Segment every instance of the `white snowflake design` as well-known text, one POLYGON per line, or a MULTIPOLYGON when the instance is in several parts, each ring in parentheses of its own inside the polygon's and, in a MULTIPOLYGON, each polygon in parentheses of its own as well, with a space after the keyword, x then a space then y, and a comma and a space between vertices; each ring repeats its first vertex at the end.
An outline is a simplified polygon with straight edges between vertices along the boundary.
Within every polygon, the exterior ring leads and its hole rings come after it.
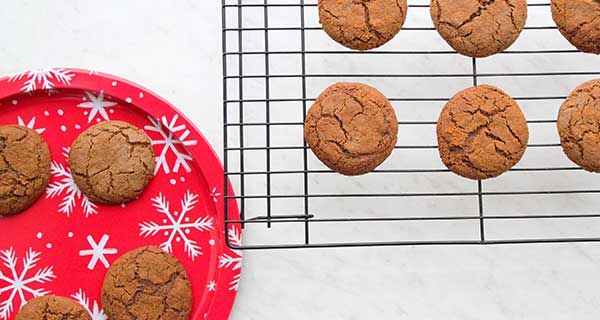
POLYGON ((104 93, 100 92, 98 96, 94 96, 93 92, 86 91, 85 93, 90 101, 81 103, 77 105, 77 107, 90 109, 88 116, 88 123, 92 122, 98 113, 106 121, 110 120, 107 112, 106 108, 115 106, 118 103, 110 101, 104 101, 104 93))
POLYGON ((216 186, 212 188, 209 195, 212 199, 214 203, 216 203, 218 202, 218 198, 222 195, 221 193, 217 191, 217 187, 216 186))
MULTIPOLYGON (((70 216, 76 206, 78 201, 87 219, 88 215, 97 214, 97 206, 93 203, 84 195, 81 192, 75 183, 70 169, 64 167, 63 164, 53 161, 51 164, 51 175, 61 180, 59 180, 50 184, 46 191, 46 198, 52 198, 60 196, 64 193, 64 196, 61 203, 60 202, 58 212, 70 216)), ((63 147, 63 156, 67 159, 70 149, 68 147, 63 147)))
POLYGON ((210 292, 212 292, 216 291, 216 281, 212 280, 211 280, 207 286, 207 290, 210 292))
POLYGON ((162 136, 159 140, 152 140, 152 145, 163 145, 160 155, 157 157, 157 161, 155 169, 155 176, 162 167, 165 173, 169 174, 171 171, 177 173, 182 165, 186 172, 191 172, 191 168, 188 162, 192 161, 192 156, 183 148, 187 146, 193 146, 197 144, 197 140, 186 140, 191 132, 188 128, 187 130, 185 124, 177 125, 178 115, 174 115, 170 122, 164 115, 160 120, 149 117, 148 118, 152 124, 144 127, 145 130, 158 133, 162 136), (177 158, 171 169, 166 158, 169 151, 177 158), (183 131, 178 137, 174 134, 183 131))
MULTIPOLYGON (((229 290, 236 291, 238 290, 241 277, 242 257, 241 251, 237 250, 230 250, 234 255, 230 255, 225 253, 219 256, 219 268, 229 268, 233 271, 237 271, 232 280, 229 284, 230 285, 229 290)), ((229 230, 229 236, 228 234, 229 242, 235 246, 242 246, 241 232, 233 226, 231 226, 229 230)))
POLYGON ((88 270, 94 270, 97 263, 99 261, 103 264, 105 268, 109 268, 109 263, 104 255, 113 255, 118 253, 118 250, 115 248, 105 248, 109 239, 108 235, 104 234, 97 244, 91 235, 87 235, 87 240, 91 248, 92 249, 80 250, 79 253, 80 256, 91 256, 90 261, 88 265, 88 270))
POLYGON ((143 237, 156 236, 160 231, 169 238, 159 246, 169 253, 173 253, 173 241, 179 242, 183 241, 184 246, 184 250, 192 261, 198 256, 202 254, 201 248, 196 241, 189 238, 189 234, 194 230, 203 231, 213 230, 213 218, 208 216, 203 217, 191 222, 188 214, 194 209, 194 205, 198 202, 198 195, 191 193, 188 189, 181 203, 181 210, 172 212, 170 209, 170 203, 162 193, 152 199, 152 203, 159 213, 164 216, 161 224, 152 221, 140 223, 140 231, 139 235, 143 237))
POLYGON ((46 128, 35 128, 36 117, 34 115, 30 121, 26 123, 23 118, 22 119, 19 115, 17 118, 18 124, 19 126, 23 126, 36 131, 39 134, 41 134, 46 131, 46 128))
POLYGON ((104 312, 99 306, 96 300, 94 300, 92 305, 90 305, 90 300, 89 298, 82 289, 78 289, 80 291, 70 296, 83 306, 86 307, 85 308, 91 316, 93 320, 107 320, 108 318, 104 312))
POLYGON ((0 259, 5 267, 8 268, 10 274, 4 273, 0 270, 0 296, 6 292, 10 292, 8 298, 0 302, 0 319, 8 320, 15 308, 15 302, 18 296, 20 301, 19 310, 26 304, 27 300, 26 295, 36 298, 51 293, 41 288, 34 289, 31 285, 38 284, 43 284, 51 281, 56 278, 52 266, 42 268, 37 270, 33 276, 28 275, 29 271, 35 268, 40 259, 40 253, 35 251, 30 248, 26 254, 26 257, 22 259, 22 269, 19 274, 17 267, 17 259, 12 246, 9 250, 0 250, 0 259))
POLYGON ((26 78, 21 91, 27 93, 32 93, 39 88, 45 90, 50 94, 56 92, 54 89, 56 84, 53 80, 69 86, 74 74, 67 69, 57 68, 40 68, 38 69, 17 73, 9 77, 9 82, 12 82, 26 78))

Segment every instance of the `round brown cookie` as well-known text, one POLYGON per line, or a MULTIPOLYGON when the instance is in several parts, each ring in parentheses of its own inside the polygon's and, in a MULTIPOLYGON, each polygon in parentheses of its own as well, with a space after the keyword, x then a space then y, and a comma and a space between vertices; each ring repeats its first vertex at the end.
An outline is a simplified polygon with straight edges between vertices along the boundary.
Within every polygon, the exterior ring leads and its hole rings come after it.
POLYGON ((560 31, 569 42, 581 51, 588 53, 600 54, 600 0, 552 0, 551 4, 552 10, 552 15, 560 31))
POLYGON ((570 94, 561 107, 558 115, 557 126, 560 137, 563 150, 569 159, 586 170, 592 172, 600 172, 600 79, 587 82, 579 86, 570 94))
POLYGON ((463 90, 450 99, 441 112, 437 125, 438 146, 441 159, 446 166, 453 172, 464 177, 472 179, 485 179, 498 176, 512 168, 522 157, 527 146, 529 134, 526 120, 517 103, 509 96, 498 88, 487 85, 480 85, 463 90))
POLYGON ((42 296, 29 301, 17 314, 15 320, 92 320, 91 316, 83 306, 75 301, 64 297, 54 296, 42 296))
POLYGON ((440 34, 457 52, 470 57, 486 57, 503 51, 514 43, 523 29, 527 18, 527 4, 525 0, 431 0, 430 12, 435 26, 440 34))
POLYGON ((342 45, 349 48, 359 50, 368 50, 381 46, 393 38, 401 29, 405 21, 407 9, 407 0, 318 0, 319 18, 325 32, 333 39, 342 45))
POLYGON ((119 121, 109 121, 100 123, 89 128, 79 135, 72 145, 68 160, 75 182, 82 192, 93 201, 109 204, 120 204, 137 198, 143 191, 153 176, 155 165, 155 158, 150 139, 144 131, 125 122, 119 121))
POLYGON ((41 136, 35 131, 25 127, 9 125, 0 126, 0 215, 9 215, 19 213, 32 205, 44 191, 48 184, 50 176, 50 166, 51 158, 48 146, 41 136))
POLYGON ((133 320, 137 319, 156 320, 185 320, 189 319, 192 307, 192 290, 186 271, 176 258, 157 247, 150 246, 136 249, 125 254, 115 261, 109 269, 102 287, 102 306, 110 319, 121 320, 133 320))
POLYGON ((304 136, 308 145, 314 153, 326 166, 339 173, 346 175, 360 175, 370 172, 383 163, 393 150, 397 140, 398 126, 396 115, 388 99, 376 89, 366 85, 357 83, 337 83, 326 89, 317 99, 308 112, 304 129, 304 136))

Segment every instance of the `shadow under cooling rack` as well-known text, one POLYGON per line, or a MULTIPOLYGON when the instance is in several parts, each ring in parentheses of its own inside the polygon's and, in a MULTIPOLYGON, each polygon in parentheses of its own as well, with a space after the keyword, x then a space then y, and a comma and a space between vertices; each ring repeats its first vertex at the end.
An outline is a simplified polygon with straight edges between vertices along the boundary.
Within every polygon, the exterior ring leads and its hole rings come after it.
POLYGON ((600 76, 598 57, 580 53, 569 45, 556 29, 552 20, 548 1, 530 1, 528 23, 518 41, 506 52, 484 59, 473 59, 457 55, 439 36, 430 22, 428 1, 410 1, 407 21, 402 31, 382 48, 365 52, 346 50, 327 37, 319 25, 316 1, 223 0, 222 10, 223 20, 224 153, 225 181, 231 181, 234 191, 225 184, 225 205, 235 199, 242 215, 238 221, 225 217, 226 233, 232 224, 242 225, 246 231, 243 246, 228 245, 236 249, 262 249, 408 245, 460 245, 589 242, 600 242, 600 178, 578 168, 563 155, 555 128, 558 109, 568 93, 580 83, 600 76), (444 103, 455 93, 467 87, 483 83, 496 85, 514 96, 528 118, 530 141, 526 154, 517 166, 499 178, 482 181, 467 180, 451 174, 439 160, 435 135, 437 117, 444 103), (373 173, 359 177, 343 177, 324 167, 314 156, 303 140, 303 125, 308 108, 322 90, 338 81, 364 82, 377 88, 390 98, 399 119, 398 144, 389 159, 373 173))

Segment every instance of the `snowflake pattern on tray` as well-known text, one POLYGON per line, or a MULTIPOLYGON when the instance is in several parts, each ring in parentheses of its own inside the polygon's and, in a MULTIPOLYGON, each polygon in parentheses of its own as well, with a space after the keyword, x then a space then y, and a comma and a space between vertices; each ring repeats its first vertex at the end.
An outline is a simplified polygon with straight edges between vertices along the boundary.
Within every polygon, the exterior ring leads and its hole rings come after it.
MULTIPOLYGON (((233 271, 236 271, 233 278, 229 284, 230 285, 229 290, 233 290, 238 291, 239 285, 241 279, 242 255, 241 251, 237 250, 230 250, 231 254, 223 253, 219 258, 219 268, 229 268, 233 271)), ((231 226, 229 230, 229 236, 228 236, 230 243, 236 246, 242 246, 241 232, 235 226, 231 226)))
POLYGON ((216 291, 216 281, 212 280, 211 280, 207 286, 207 290, 210 292, 212 292, 216 291))
POLYGON ((177 173, 182 165, 186 172, 192 172, 189 163, 193 160, 191 155, 185 149, 186 146, 193 146, 197 145, 197 140, 185 140, 190 136, 191 130, 187 129, 185 124, 178 125, 177 122, 179 115, 174 115, 170 122, 165 115, 160 119, 148 118, 152 125, 145 125, 144 130, 160 134, 160 138, 156 139, 152 138, 152 145, 157 145, 162 146, 160 154, 156 159, 155 176, 162 167, 164 173, 169 174, 171 171, 177 173), (170 168, 167 157, 170 152, 175 158, 175 163, 170 168), (178 131, 182 133, 177 137, 178 131))
MULTIPOLYGON (((58 212, 70 216, 79 201, 86 218, 90 215, 97 214, 97 206, 88 199, 78 188, 73 178, 71 171, 62 164, 56 161, 52 161, 51 166, 51 172, 52 176, 59 180, 52 183, 50 183, 46 191, 46 198, 52 198, 60 196, 64 193, 64 196, 59 206, 58 212)), ((67 160, 70 148, 64 146, 62 155, 67 160)))
POLYGON ((162 193, 152 199, 152 204, 163 217, 162 224, 159 224, 153 221, 140 223, 140 236, 145 237, 156 236, 160 231, 169 238, 159 246, 168 253, 173 253, 173 241, 179 242, 183 241, 184 246, 184 250, 192 261, 198 256, 203 254, 201 248, 195 240, 191 240, 189 236, 192 230, 204 231, 213 230, 213 218, 208 216, 198 218, 192 222, 188 214, 192 212, 197 202, 198 195, 192 193, 188 190, 181 202, 181 207, 180 211, 171 211, 170 203, 162 193))
POLYGON ((79 255, 83 257, 86 256, 91 256, 88 266, 88 270, 94 270, 99 260, 103 264, 105 268, 109 268, 109 263, 105 256, 108 255, 113 255, 118 253, 118 249, 114 248, 106 248, 107 243, 110 237, 105 233, 97 244, 91 235, 89 235, 86 238, 91 248, 92 249, 85 249, 79 251, 79 255))
POLYGON ((37 270, 33 276, 29 276, 29 271, 33 270, 37 265, 40 259, 40 253, 29 248, 25 258, 22 259, 22 268, 20 272, 17 267, 18 263, 15 252, 12 247, 8 249, 0 251, 0 257, 4 266, 9 270, 3 272, 0 268, 0 319, 7 320, 15 309, 15 302, 17 298, 21 301, 17 311, 26 304, 28 296, 35 298, 51 293, 42 288, 32 289, 33 284, 43 284, 51 281, 56 278, 52 266, 42 268, 37 270), (8 293, 7 298, 2 297, 8 293))
POLYGON ((112 107, 118 104, 116 102, 108 101, 104 101, 104 94, 105 93, 101 92, 96 97, 92 92, 86 91, 85 93, 87 97, 90 101, 81 103, 76 106, 80 108, 90 109, 88 116, 88 123, 91 123, 98 113, 101 116, 103 120, 108 121, 110 120, 109 116, 106 110, 106 108, 112 107))
POLYGON ((214 203, 218 203, 218 200, 219 198, 222 194, 218 191, 216 186, 212 188, 209 195, 214 203))
POLYGON ((21 91, 27 93, 31 93, 39 88, 45 90, 50 94, 56 92, 55 87, 56 81, 69 86, 74 76, 68 69, 56 68, 40 68, 38 69, 17 73, 9 77, 8 82, 20 81, 25 79, 21 91))
MULTIPOLYGON (((206 318, 218 320, 227 319, 236 291, 241 257, 224 245, 224 232, 221 221, 223 206, 214 205, 222 202, 222 168, 213 151, 196 128, 170 105, 152 93, 125 80, 86 70, 69 69, 52 69, 52 71, 27 72, 0 79, 1 121, 28 127, 42 134, 48 142, 52 155, 50 183, 45 195, 34 204, 32 212, 1 220, 4 232, 0 233, 0 304, 1 320, 12 320, 23 304, 37 296, 52 293, 73 298, 86 307, 95 320, 108 320, 100 305, 100 289, 106 267, 122 253, 139 246, 157 245, 177 256, 187 270, 202 270, 189 273, 194 290, 207 299, 194 301, 194 315, 199 319, 206 318), (145 130, 152 140, 158 163, 153 181, 139 199, 124 206, 107 206, 90 202, 77 187, 68 166, 69 146, 81 131, 98 121, 106 119, 127 121, 145 130), (57 80, 56 70, 73 76, 57 80), (218 267, 229 258, 232 264, 218 267)), ((235 217, 238 213, 236 208, 230 208, 230 214, 235 217)))
POLYGON ((26 123, 24 119, 19 116, 17 118, 17 122, 19 126, 23 126, 33 130, 40 134, 44 133, 47 130, 44 128, 35 128, 36 118, 35 116, 33 117, 26 123))
POLYGON ((90 300, 83 290, 84 289, 80 289, 77 293, 71 295, 71 297, 81 304, 88 312, 91 316, 93 320, 107 320, 108 318, 97 302, 98 301, 93 301, 93 304, 90 304, 90 300))

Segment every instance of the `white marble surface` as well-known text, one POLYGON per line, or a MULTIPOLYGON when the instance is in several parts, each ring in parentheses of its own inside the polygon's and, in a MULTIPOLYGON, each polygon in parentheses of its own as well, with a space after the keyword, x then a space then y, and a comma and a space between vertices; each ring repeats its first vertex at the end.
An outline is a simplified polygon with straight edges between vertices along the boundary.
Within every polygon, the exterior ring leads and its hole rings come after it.
MULTIPOLYGON (((246 252, 242 284, 231 319, 597 319, 600 309, 600 244, 563 244, 477 247, 417 247, 246 252)), ((40 1, 3 1, 0 13, 0 73, 10 73, 41 66, 67 66, 97 69, 122 76, 150 88, 180 108, 197 124, 218 152, 222 153, 221 41, 220 0, 159 1, 137 0, 78 1, 70 0, 40 1)), ((470 72, 470 60, 456 56, 406 56, 372 59, 365 55, 308 56, 308 73, 393 73, 470 72)), ((385 192, 473 191, 477 185, 448 174, 376 176, 348 179, 326 174, 311 177, 311 191, 316 193, 380 191, 385 192)), ((473 214, 477 209, 474 199, 431 199, 427 201, 377 201, 376 211, 373 202, 345 200, 311 201, 311 210, 321 217, 398 215, 399 207, 405 215, 473 214)), ((478 236, 474 225, 386 225, 375 226, 327 227, 312 229, 314 241, 460 238, 478 236)), ((481 72, 570 71, 597 71, 600 67, 598 56, 520 56, 504 55, 478 62, 481 72)), ((594 212, 599 203, 597 195, 548 198, 541 196, 486 200, 486 209, 493 214, 594 212)), ((562 173, 512 173, 484 184, 485 191, 584 188, 599 188, 598 176, 578 172, 562 173)), ((581 222, 488 224, 490 237, 600 235, 598 220, 581 222)), ((389 97, 447 96, 470 84, 470 80, 401 80, 359 79, 377 86, 389 97)), ((499 84, 513 96, 563 95, 587 77, 485 79, 481 82, 499 84)), ((434 34, 405 31, 382 50, 448 49, 434 34)), ((569 48, 556 31, 526 31, 512 49, 569 48)), ((395 152, 386 168, 419 167, 440 168, 435 150, 420 152, 395 152)), ((520 167, 570 166, 558 149, 529 149, 520 167)), ((261 227, 248 228, 245 235, 248 242, 272 241, 279 238, 298 242, 302 229, 280 226, 269 232, 261 227)), ((435 120, 440 104, 394 104, 401 120, 435 120)), ((400 129, 400 144, 435 144, 432 127, 404 127, 400 129)), ((557 101, 521 103, 529 119, 552 119, 557 111, 557 101)), ((551 124, 531 125, 531 143, 556 143, 557 139, 551 124)), ((341 50, 318 30, 307 33, 308 50, 341 50)), ((297 58, 272 59, 271 73, 297 73, 297 58)), ((272 12, 271 25, 298 24, 298 10, 272 12)), ((273 82, 272 97, 297 96, 297 82, 273 82)), ((275 181, 279 195, 302 192, 295 178, 285 177, 275 181)), ((294 50, 297 38, 274 34, 271 42, 271 50, 294 50)), ((314 96, 332 81, 357 79, 318 78, 308 80, 308 97, 314 96)), ((551 25, 547 7, 530 11, 530 25, 551 25)), ((275 145, 297 145, 302 139, 296 130, 276 135, 275 145)), ((430 25, 425 9, 410 10, 408 24, 415 26, 430 25)), ((274 165, 280 170, 297 167, 296 155, 275 155, 274 165)), ((272 113, 280 121, 298 121, 298 104, 272 113)), ((246 50, 262 50, 261 32, 245 40, 246 50)), ((302 211, 301 202, 274 203, 275 210, 302 211)), ((264 181, 249 181, 247 193, 263 193, 264 181)), ((262 24, 259 12, 248 12, 244 22, 262 24)), ((316 13, 306 9, 307 26, 317 26, 316 13)), ((263 133, 248 132, 248 143, 259 143, 263 133)), ((248 160, 247 169, 261 170, 262 160, 248 160)), ((261 214, 262 204, 248 205, 249 215, 261 214)), ((262 85, 249 83, 247 92, 262 94, 262 85)), ((310 169, 323 168, 311 157, 310 169)), ((246 120, 262 120, 254 112, 246 120)), ((297 0, 272 1, 292 4, 297 0)), ((259 62, 249 62, 244 65, 257 66, 259 62)), ((261 72, 245 68, 245 73, 261 72)))

